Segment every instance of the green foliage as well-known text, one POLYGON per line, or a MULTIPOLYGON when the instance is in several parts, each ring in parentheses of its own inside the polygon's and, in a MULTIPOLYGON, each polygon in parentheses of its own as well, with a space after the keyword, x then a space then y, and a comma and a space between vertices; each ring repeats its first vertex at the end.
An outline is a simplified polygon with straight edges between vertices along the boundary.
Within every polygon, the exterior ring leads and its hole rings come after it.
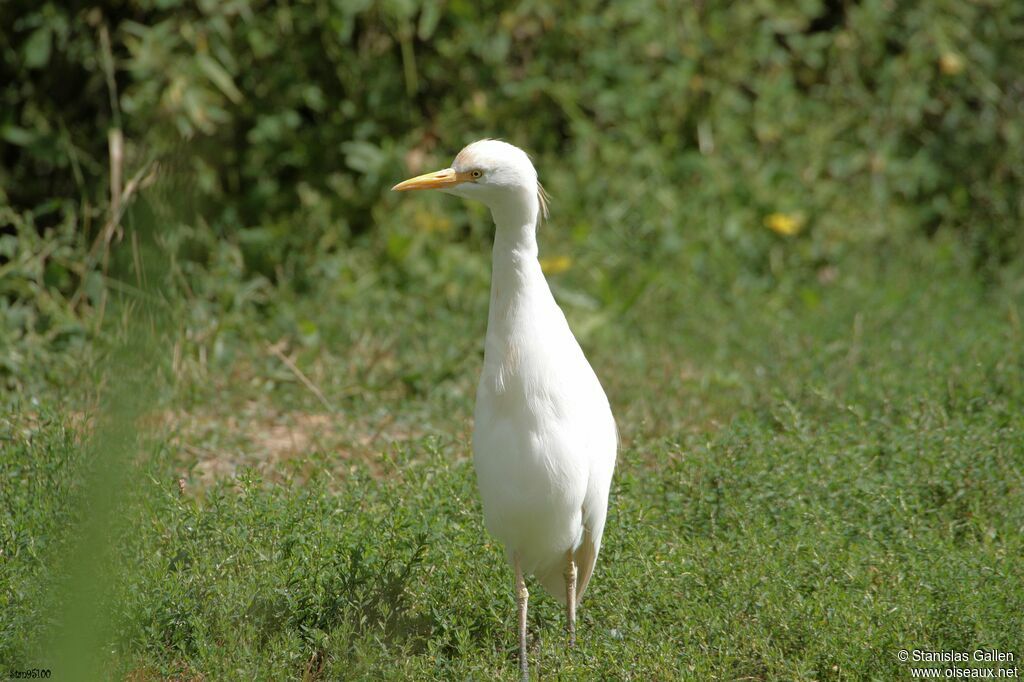
POLYGON ((554 199, 554 218, 541 228, 542 254, 564 262, 549 281, 612 399, 624 442, 599 571, 581 611, 580 648, 563 650, 559 608, 535 591, 531 622, 543 675, 567 679, 834 679, 907 676, 893 654, 900 648, 1013 650, 1021 627, 1021 440, 1024 388, 1020 269, 1022 186, 1020 3, 1005 1, 670 3, 533 3, 135 0, 83 8, 72 3, 8 1, 0 10, 0 666, 47 665, 56 628, 103 615, 110 626, 90 631, 114 677, 235 679, 497 679, 515 669, 508 568, 481 526, 466 435, 485 320, 491 223, 483 208, 422 194, 401 202, 386 191, 397 178, 445 164, 463 143, 495 135, 529 148, 554 199), (85 456, 94 393, 114 395, 129 414, 116 432, 117 476, 107 480, 105 516, 84 515, 72 495, 97 461, 85 456), (291 458, 263 460, 239 431, 295 413, 342 433, 309 438, 291 458), (111 543, 89 569, 112 587, 78 598, 71 587, 84 528, 111 543), (126 135, 122 185, 137 177, 128 211, 112 221, 108 129, 126 135), (123 361, 117 371, 99 371, 91 360, 104 354, 123 361), (138 334, 158 315, 168 323, 155 340, 138 334), (231 473, 209 481, 210 462, 231 473), (156 428, 176 414, 179 431, 156 428))
POLYGON ((55 582, 63 577, 61 570, 69 542, 68 531, 77 520, 75 506, 71 501, 81 474, 82 450, 73 428, 62 415, 45 405, 4 404, 0 425, 0 536, 0 633, 0 665, 7 667, 32 662, 28 657, 31 648, 60 619, 49 593, 55 582))
MULTIPOLYGON (((923 249, 921 263, 845 272, 831 285, 792 291, 774 289, 719 303, 720 293, 686 277, 663 282, 636 298, 628 324, 596 327, 590 354, 612 396, 623 439, 605 543, 594 581, 580 610, 579 646, 565 650, 560 608, 537 588, 531 595, 531 629, 542 676, 563 679, 843 679, 869 673, 890 680, 909 674, 895 654, 901 648, 1017 651, 1024 612, 1021 565, 1024 367, 1019 291, 983 289, 966 266, 923 249)), ((321 328, 323 346, 300 357, 307 371, 323 360, 336 375, 361 358, 347 331, 391 329, 398 357, 353 394, 345 383, 322 384, 340 425, 357 421, 362 414, 397 414, 397 431, 420 430, 358 458, 345 447, 309 447, 291 461, 206 483, 197 464, 215 444, 158 432, 122 475, 133 482, 119 496, 107 616, 112 624, 107 664, 113 677, 252 679, 496 679, 516 670, 510 570, 483 527, 463 426, 472 402, 474 378, 459 321, 482 311, 427 303, 405 290, 374 289, 374 297, 351 303, 321 328), (430 376, 406 380, 411 388, 396 400, 393 389, 413 367, 430 376)), ((46 410, 33 428, 5 421, 1 492, 5 503, 3 582, 10 608, 0 609, 1 664, 48 666, 45 628, 65 610, 42 595, 69 570, 64 538, 73 526, 68 491, 81 470, 81 446, 64 418, 46 410)), ((207 375, 227 384, 194 401, 195 413, 260 400, 272 375, 238 382, 235 364, 207 375)), ((295 316, 328 307, 329 298, 291 303, 295 316)), ((568 306, 575 327, 586 326, 592 311, 568 306)), ((244 411, 232 409, 213 429, 223 431, 244 411)), ((288 390, 274 387, 276 406, 288 402, 288 390)))
MULTIPOLYGON (((133 195, 173 256, 172 288, 215 320, 225 301, 276 315, 274 285, 301 295, 320 286, 346 288, 383 272, 385 279, 450 278, 466 256, 481 270, 491 230, 482 211, 448 206, 449 219, 428 199, 398 203, 386 190, 397 178, 444 164, 462 144, 481 136, 505 137, 533 152, 555 203, 551 248, 595 253, 592 288, 614 297, 638 259, 664 258, 665 265, 756 288, 815 278, 854 251, 885 258, 919 236, 955 230, 976 265, 997 280, 999 267, 1020 260, 1023 141, 1019 108, 1022 53, 1014 45, 1023 7, 1017 2, 765 2, 737 4, 587 3, 563 8, 542 4, 316 1, 301 3, 138 1, 86 8, 59 3, 6 3, 0 66, 0 203, 6 203, 0 233, 35 253, 36 269, 64 271, 59 287, 25 287, 23 274, 0 272, 3 305, 24 310, 6 322, 5 338, 41 338, 33 318, 81 319, 106 311, 102 289, 131 280, 129 242, 113 239, 113 271, 97 247, 100 229, 109 219, 109 129, 124 129, 122 186, 139 171, 157 170, 133 195), (72 248, 57 264, 28 230, 72 248)), ((5 359, 8 385, 20 385, 19 373, 35 350, 25 347, 5 359)), ((627 283, 636 294, 651 282, 627 283)))
POLYGON ((597 215, 609 201, 624 201, 636 210, 637 231, 677 230, 686 208, 719 208, 706 227, 758 232, 765 215, 779 211, 801 214, 818 256, 834 253, 838 242, 876 239, 900 228, 904 210, 913 229, 951 226, 965 231, 982 259, 1009 260, 1019 246, 1022 133, 1019 110, 1021 58, 1013 33, 1024 11, 1016 2, 777 2, 667 6, 652 2, 614 5, 592 2, 560 9, 542 4, 396 3, 197 3, 166 0, 82 11, 53 4, 6 7, 12 18, 5 58, 5 185, 15 206, 31 206, 53 196, 89 198, 94 204, 105 179, 106 127, 121 120, 135 160, 186 148, 194 201, 214 223, 271 230, 275 237, 301 223, 309 246, 326 230, 359 234, 375 224, 373 210, 403 166, 443 160, 476 135, 502 135, 536 152, 562 191, 597 215), (112 91, 105 83, 103 42, 97 35, 108 26, 111 37, 112 91))
POLYGON ((29 212, 19 215, 8 207, 0 207, 0 252, 0 347, 6 350, 0 354, 0 388, 15 389, 27 376, 58 383, 75 373, 75 361, 83 352, 90 335, 76 306, 85 308, 102 297, 104 285, 98 272, 84 272, 81 240, 75 229, 73 217, 66 212, 58 225, 39 232, 36 228, 36 216, 29 212))

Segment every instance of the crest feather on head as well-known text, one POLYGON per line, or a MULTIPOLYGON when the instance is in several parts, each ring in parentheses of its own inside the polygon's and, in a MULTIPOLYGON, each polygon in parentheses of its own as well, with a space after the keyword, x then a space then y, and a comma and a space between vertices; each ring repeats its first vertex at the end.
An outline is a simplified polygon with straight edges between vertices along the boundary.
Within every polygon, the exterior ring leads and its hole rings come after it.
POLYGON ((549 214, 549 205, 550 197, 543 186, 538 179, 537 186, 537 195, 540 207, 540 211, 538 219, 538 225, 543 220, 548 218, 549 214))

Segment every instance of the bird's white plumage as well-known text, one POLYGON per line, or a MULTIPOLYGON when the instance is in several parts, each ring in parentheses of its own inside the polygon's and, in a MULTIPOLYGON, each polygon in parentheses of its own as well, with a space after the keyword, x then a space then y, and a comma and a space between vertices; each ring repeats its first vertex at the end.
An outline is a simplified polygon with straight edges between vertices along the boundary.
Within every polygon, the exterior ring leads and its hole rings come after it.
POLYGON ((524 573, 534 573, 547 591, 564 603, 566 598, 564 574, 566 551, 576 551, 579 570, 578 602, 584 591, 600 549, 617 446, 616 428, 606 395, 555 301, 538 262, 536 232, 541 206, 536 171, 524 152, 506 143, 490 140, 473 143, 459 154, 453 167, 457 171, 483 169, 483 179, 498 179, 492 187, 483 184, 452 193, 481 198, 490 206, 496 226, 490 304, 483 369, 477 392, 473 438, 474 462, 488 530, 504 544, 510 557, 518 552, 524 573))
POLYGON ((523 680, 528 678, 526 637, 527 591, 522 574, 534 574, 548 592, 566 606, 570 646, 575 642, 575 604, 580 600, 593 572, 603 534, 617 446, 616 428, 606 395, 554 299, 538 262, 537 229, 546 201, 534 167, 524 151, 501 141, 482 140, 463 148, 450 168, 412 178, 395 186, 395 190, 433 189, 484 202, 490 209, 496 226, 491 290, 483 369, 477 392, 473 438, 474 462, 488 531, 503 543, 516 573, 516 596, 519 618, 520 669, 523 680))

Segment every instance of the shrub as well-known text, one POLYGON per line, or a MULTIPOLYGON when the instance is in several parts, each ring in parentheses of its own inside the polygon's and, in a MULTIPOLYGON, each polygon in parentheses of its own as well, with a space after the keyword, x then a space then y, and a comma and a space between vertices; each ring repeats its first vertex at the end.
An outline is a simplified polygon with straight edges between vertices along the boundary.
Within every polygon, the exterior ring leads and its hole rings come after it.
MULTIPOLYGON (((1024 60, 1013 33, 1024 19, 1024 4, 1008 1, 890 0, 679 4, 585 2, 570 6, 413 0, 385 3, 314 0, 299 2, 139 0, 90 6, 18 1, 3 5, 4 46, 0 67, 0 200, 8 206, 0 231, 11 236, 30 228, 50 240, 57 225, 75 246, 80 267, 67 267, 53 293, 79 292, 98 263, 86 257, 106 216, 109 189, 108 130, 122 129, 126 140, 121 185, 155 158, 164 181, 146 192, 158 219, 179 261, 214 269, 212 249, 187 247, 228 238, 244 259, 239 275, 314 286, 311 260, 369 241, 382 264, 430 256, 431 250, 414 248, 420 226, 450 230, 459 238, 486 241, 482 219, 466 212, 438 227, 409 202, 396 207, 385 191, 399 177, 444 162, 466 141, 485 135, 504 137, 535 152, 569 239, 588 239, 614 269, 617 259, 678 254, 685 245, 696 262, 710 254, 723 277, 812 272, 861 243, 877 249, 942 229, 957 230, 979 267, 1006 264, 1021 252, 1024 60)), ((6 305, 29 294, 0 270, 6 305)))

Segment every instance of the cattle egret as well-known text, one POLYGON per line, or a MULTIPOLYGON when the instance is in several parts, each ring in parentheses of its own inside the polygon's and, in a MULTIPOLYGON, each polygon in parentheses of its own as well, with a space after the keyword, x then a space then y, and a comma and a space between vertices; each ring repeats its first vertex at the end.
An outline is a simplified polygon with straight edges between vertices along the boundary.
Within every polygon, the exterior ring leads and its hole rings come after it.
POLYGON ((483 202, 491 211, 496 228, 493 249, 493 268, 483 368, 477 392, 473 437, 474 463, 488 531, 503 543, 514 570, 518 620, 520 674, 528 680, 526 641, 527 590, 524 577, 531 574, 566 607, 569 646, 575 645, 575 610, 591 578, 601 543, 617 446, 616 428, 606 395, 553 297, 538 261, 537 229, 541 215, 546 212, 546 198, 528 154, 514 146, 497 140, 482 140, 468 145, 457 155, 451 167, 409 179, 392 188, 396 191, 431 189, 483 202))

